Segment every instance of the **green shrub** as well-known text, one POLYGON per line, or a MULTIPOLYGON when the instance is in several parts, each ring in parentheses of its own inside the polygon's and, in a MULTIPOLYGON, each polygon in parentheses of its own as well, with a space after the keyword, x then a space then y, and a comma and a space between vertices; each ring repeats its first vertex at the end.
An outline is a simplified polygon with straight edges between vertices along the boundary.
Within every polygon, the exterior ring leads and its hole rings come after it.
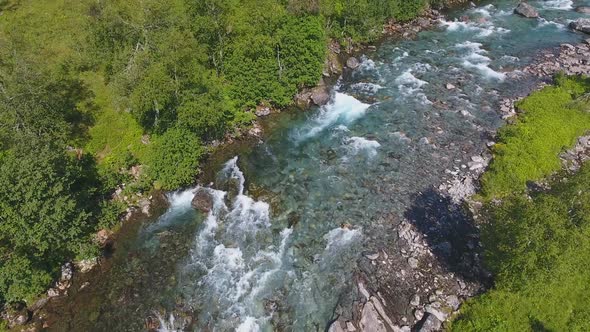
POLYGON ((171 190, 193 183, 198 171, 199 162, 205 151, 198 136, 186 129, 178 128, 172 128, 162 135, 154 139, 154 145, 151 153, 148 171, 152 179, 156 181, 158 187, 171 190))

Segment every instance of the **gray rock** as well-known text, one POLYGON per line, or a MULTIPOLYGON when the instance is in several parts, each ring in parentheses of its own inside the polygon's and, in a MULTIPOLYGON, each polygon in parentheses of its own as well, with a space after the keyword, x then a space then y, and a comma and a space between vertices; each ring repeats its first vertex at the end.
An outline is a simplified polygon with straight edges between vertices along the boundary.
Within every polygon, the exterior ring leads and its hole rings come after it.
POLYGON ((379 314, 372 303, 373 302, 368 302, 364 305, 360 322, 360 327, 361 331, 384 332, 388 331, 387 330, 386 326, 382 320, 379 314))
POLYGON ((352 322, 348 321, 346 323, 346 327, 348 332, 352 332, 356 331, 356 328, 352 322))
POLYGON ((208 213, 213 207, 213 199, 211 195, 206 188, 199 187, 196 192, 194 197, 192 201, 192 206, 200 211, 204 213, 208 213))
POLYGON ((426 314, 423 320, 419 323, 419 327, 415 330, 418 332, 433 332, 438 331, 440 330, 442 326, 442 322, 433 315, 431 314, 426 314))
POLYGON ((326 86, 322 83, 316 87, 311 90, 311 94, 310 98, 313 103, 318 106, 320 106, 324 105, 328 103, 330 99, 330 94, 326 86))
POLYGON ((346 66, 351 69, 355 69, 360 65, 359 60, 354 57, 349 57, 346 62, 346 66))
POLYGON ((447 90, 451 90, 456 88, 455 85, 454 85, 450 83, 446 83, 445 87, 446 87, 447 90))
POLYGON ((271 109, 268 107, 264 106, 260 106, 256 108, 255 114, 256 116, 261 117, 267 116, 271 114, 271 109))
POLYGON ((376 254, 367 254, 366 257, 371 260, 375 260, 379 258, 380 254, 378 253, 374 253, 376 254))
POLYGON ((539 14, 536 9, 527 3, 525 2, 521 2, 515 9, 514 11, 515 13, 524 17, 531 18, 538 18, 539 14))
POLYGON ((412 257, 411 256, 408 260, 408 264, 414 269, 418 268, 418 260, 416 258, 412 257))
POLYGON ((412 306, 416 306, 420 305, 420 296, 417 294, 415 294, 411 300, 410 303, 412 306))
POLYGON ((434 315, 437 319, 441 321, 441 322, 446 320, 448 316, 449 315, 440 308, 440 303, 436 302, 425 306, 425 311, 430 314, 434 315))
POLYGON ((426 137, 422 137, 419 141, 419 143, 423 145, 427 145, 430 144, 429 139, 426 137))
POLYGON ((580 18, 570 23, 570 25, 569 25, 571 29, 590 34, 590 19, 586 18, 580 18))
POLYGON ((579 13, 590 14, 590 6, 579 6, 575 8, 575 11, 579 13))
POLYGON ((424 311, 420 309, 415 309, 413 314, 416 320, 417 321, 421 321, 424 316, 424 311))
POLYGON ((449 306, 454 310, 458 310, 459 306, 461 305, 461 301, 459 299, 456 295, 451 295, 449 296, 448 296, 446 301, 449 306))
POLYGON ((341 323, 337 320, 330 325, 328 332, 346 332, 346 330, 342 328, 341 323))

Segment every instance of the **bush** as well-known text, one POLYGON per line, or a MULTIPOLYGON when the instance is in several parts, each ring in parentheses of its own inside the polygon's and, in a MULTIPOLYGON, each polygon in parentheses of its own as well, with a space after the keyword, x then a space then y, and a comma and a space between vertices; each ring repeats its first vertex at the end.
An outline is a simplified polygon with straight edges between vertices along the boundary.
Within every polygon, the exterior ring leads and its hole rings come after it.
POLYGON ((154 139, 153 146, 148 167, 149 174, 156 182, 158 187, 169 190, 176 189, 189 184, 193 182, 198 171, 199 162, 205 151, 198 136, 189 130, 180 128, 172 128, 162 135, 154 139))
POLYGON ((97 191, 96 174, 91 173, 93 168, 87 164, 89 160, 78 160, 66 154, 50 144, 21 137, 22 143, 4 155, 0 161, 0 249, 3 260, 0 270, 0 298, 11 301, 30 298, 49 285, 53 275, 62 263, 74 257, 87 237, 95 228, 91 218, 94 195, 97 191))

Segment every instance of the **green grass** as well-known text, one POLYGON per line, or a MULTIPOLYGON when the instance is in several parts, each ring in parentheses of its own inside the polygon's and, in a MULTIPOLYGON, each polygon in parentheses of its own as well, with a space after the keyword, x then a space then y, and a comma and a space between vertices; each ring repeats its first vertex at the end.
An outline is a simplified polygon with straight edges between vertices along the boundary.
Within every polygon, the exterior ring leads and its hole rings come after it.
POLYGON ((142 143, 143 130, 131 114, 123 110, 118 110, 113 107, 113 103, 111 99, 112 94, 104 83, 102 78, 99 74, 93 73, 85 73, 84 78, 86 82, 90 87, 94 94, 94 103, 97 108, 93 126, 89 130, 89 139, 86 144, 85 150, 95 155, 99 164, 116 172, 122 167, 127 168, 130 157, 142 164, 145 163, 150 146, 142 143))
POLYGON ((470 300, 462 307, 460 315, 451 323, 450 331, 590 331, 590 220, 590 164, 584 165, 576 175, 558 174, 550 182, 551 191, 523 195, 527 181, 539 180, 561 169, 558 154, 565 148, 572 146, 576 138, 590 129, 589 104, 575 99, 590 90, 589 79, 558 76, 556 86, 546 88, 529 96, 518 105, 525 112, 513 123, 500 131, 500 142, 494 151, 494 161, 483 177, 484 204, 481 213, 485 221, 481 226, 481 237, 484 249, 484 264, 495 276, 495 287, 482 295, 470 300), (494 204, 491 198, 502 198, 494 204))
POLYGON ((561 151, 572 146, 576 138, 590 129, 590 113, 579 105, 572 105, 572 101, 584 91, 590 89, 590 80, 586 78, 569 78, 559 77, 556 86, 547 87, 540 91, 534 93, 522 101, 516 106, 525 113, 519 115, 515 123, 500 130, 498 143, 494 148, 494 159, 489 168, 482 178, 482 194, 488 198, 501 197, 516 191, 524 191, 527 181, 533 181, 541 179, 560 169, 561 165, 558 155, 561 151))

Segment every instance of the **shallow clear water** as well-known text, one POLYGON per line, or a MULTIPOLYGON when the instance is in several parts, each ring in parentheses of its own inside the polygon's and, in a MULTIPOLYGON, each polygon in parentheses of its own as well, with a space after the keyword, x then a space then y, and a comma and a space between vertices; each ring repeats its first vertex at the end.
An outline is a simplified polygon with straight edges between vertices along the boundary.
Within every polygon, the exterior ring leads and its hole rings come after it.
MULTIPOLYGON (((301 331, 325 329, 338 303, 345 303, 357 260, 365 249, 395 239, 394 226, 401 220, 416 193, 438 186, 448 175, 445 170, 458 168, 472 156, 481 153, 494 130, 501 125, 497 104, 502 97, 526 93, 535 82, 517 70, 531 61, 536 51, 566 42, 578 42, 583 36, 567 31, 567 22, 581 15, 571 11, 572 1, 528 1, 540 10, 543 20, 528 20, 512 14, 515 1, 497 1, 492 4, 454 13, 436 29, 421 33, 416 40, 384 42, 375 53, 364 55, 360 67, 339 81, 329 105, 308 112, 283 114, 277 119, 272 133, 266 141, 230 160, 220 169, 214 187, 205 189, 213 196, 214 208, 207 216, 196 212, 189 205, 196 189, 173 194, 169 211, 140 232, 133 249, 146 255, 142 264, 160 265, 159 260, 172 261, 175 268, 167 270, 167 286, 141 283, 149 295, 140 295, 117 314, 104 314, 103 326, 114 327, 133 326, 130 321, 141 321, 156 311, 168 313, 160 317, 162 330, 189 329, 224 331, 267 331, 275 329, 301 331), (161 248, 170 232, 186 245, 186 249, 162 255, 161 248), (469 24, 452 19, 465 14, 470 18, 469 24), (446 89, 445 83, 452 83, 456 89, 446 89)), ((577 1, 575 5, 590 4, 590 1, 577 1)))

